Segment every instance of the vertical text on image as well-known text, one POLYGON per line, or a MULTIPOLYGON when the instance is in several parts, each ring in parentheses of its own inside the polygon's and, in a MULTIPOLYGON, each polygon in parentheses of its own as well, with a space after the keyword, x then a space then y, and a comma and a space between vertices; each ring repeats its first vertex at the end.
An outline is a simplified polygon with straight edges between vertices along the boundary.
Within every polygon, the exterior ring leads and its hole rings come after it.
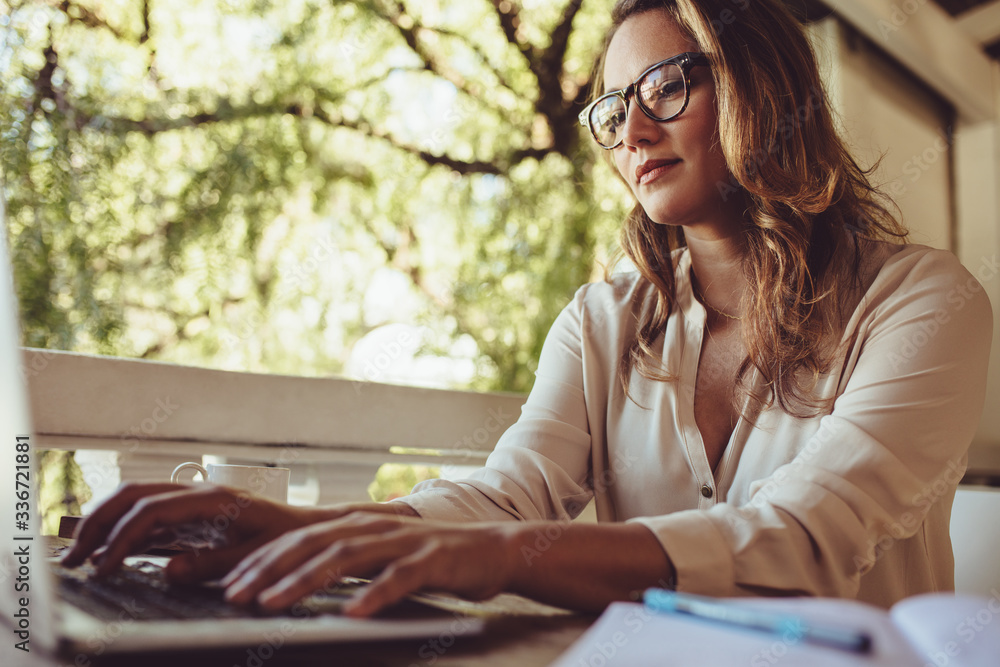
MULTIPOLYGON (((13 615, 15 627, 13 634, 19 641, 15 641, 14 647, 25 652, 30 652, 30 618, 29 605, 31 552, 30 548, 33 537, 30 533, 26 535, 14 534, 12 547, 14 558, 12 562, 17 569, 13 584, 18 609, 13 615)), ((14 472, 15 476, 15 530, 25 533, 29 530, 31 518, 31 479, 30 440, 28 435, 16 435, 15 440, 14 472)))

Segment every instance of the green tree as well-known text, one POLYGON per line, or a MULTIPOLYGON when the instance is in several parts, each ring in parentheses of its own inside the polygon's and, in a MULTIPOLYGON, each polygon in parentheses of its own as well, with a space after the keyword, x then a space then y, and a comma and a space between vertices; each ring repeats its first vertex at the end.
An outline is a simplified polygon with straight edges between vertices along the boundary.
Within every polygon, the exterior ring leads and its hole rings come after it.
POLYGON ((246 0, 1 1, 4 46, 0 58, 0 160, 26 345, 158 359, 239 369, 323 375, 341 373, 354 342, 379 325, 405 317, 434 333, 424 343, 446 354, 461 338, 475 341, 475 388, 527 391, 544 334, 576 287, 598 275, 628 200, 576 121, 611 2, 412 1, 246 0), (371 307, 371 278, 378 270, 405 278, 389 298, 410 304, 389 315, 371 307))

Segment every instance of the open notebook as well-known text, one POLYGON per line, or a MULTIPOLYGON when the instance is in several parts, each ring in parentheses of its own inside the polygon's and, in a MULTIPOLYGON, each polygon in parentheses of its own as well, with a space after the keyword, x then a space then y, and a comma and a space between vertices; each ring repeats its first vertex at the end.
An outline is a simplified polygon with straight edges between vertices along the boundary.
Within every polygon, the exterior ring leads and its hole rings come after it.
POLYGON ((810 622, 849 629, 865 630, 872 638, 871 651, 863 654, 820 646, 686 616, 651 612, 640 603, 613 603, 601 617, 552 667, 667 667, 671 666, 728 667, 741 664, 750 667, 935 667, 997 667, 1000 663, 1000 586, 991 597, 932 594, 916 596, 897 603, 889 612, 858 601, 814 598, 778 599, 750 598, 731 600, 736 604, 798 615, 810 622))

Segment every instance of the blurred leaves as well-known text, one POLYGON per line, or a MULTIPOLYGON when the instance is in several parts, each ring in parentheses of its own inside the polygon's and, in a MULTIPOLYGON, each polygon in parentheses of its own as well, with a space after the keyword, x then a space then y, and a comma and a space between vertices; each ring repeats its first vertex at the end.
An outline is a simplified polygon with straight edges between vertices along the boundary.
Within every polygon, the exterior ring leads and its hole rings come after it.
POLYGON ((408 495, 410 491, 418 482, 438 478, 440 474, 439 468, 431 466, 400 464, 383 464, 379 469, 374 480, 368 488, 369 497, 376 502, 384 502, 408 495))
POLYGON ((599 276, 629 199, 576 121, 611 2, 478 0, 284 0, 78 0, 0 0, 0 165, 25 345, 155 359, 233 369, 313 375, 343 373, 356 341, 376 329, 403 320, 426 328, 425 354, 448 356, 459 342, 475 341, 475 371, 463 383, 470 388, 527 391, 533 380, 533 365, 551 322, 579 285, 599 276), (406 279, 378 289, 372 286, 387 271, 406 279))
POLYGON ((66 515, 81 516, 81 505, 91 499, 91 490, 85 482, 81 470, 75 460, 72 452, 53 450, 40 450, 37 468, 40 474, 39 511, 43 519, 41 535, 58 535, 60 517, 66 515))

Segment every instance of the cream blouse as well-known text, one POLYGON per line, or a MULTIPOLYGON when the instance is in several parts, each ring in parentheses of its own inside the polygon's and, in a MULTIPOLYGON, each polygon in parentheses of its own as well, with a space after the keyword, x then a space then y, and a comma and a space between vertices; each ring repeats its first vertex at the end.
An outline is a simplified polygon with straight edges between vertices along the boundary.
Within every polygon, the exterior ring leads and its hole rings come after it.
POLYGON ((801 594, 858 598, 884 607, 915 593, 952 589, 954 564, 948 530, 954 491, 966 467, 967 451, 983 408, 992 325, 991 307, 979 282, 949 253, 911 244, 885 252, 887 258, 849 319, 832 369, 819 380, 817 396, 837 398, 828 414, 813 418, 795 418, 773 406, 750 423, 741 417, 713 476, 694 417, 695 380, 706 322, 706 310, 692 295, 689 252, 680 250, 675 258, 678 306, 669 318, 662 341, 664 365, 677 381, 650 381, 633 372, 632 399, 624 399, 616 375, 617 361, 635 329, 636 306, 651 308, 655 290, 632 273, 582 287, 554 323, 542 351, 533 388, 516 423, 502 437, 484 467, 460 482, 433 480, 418 485, 404 501, 425 518, 441 520, 570 520, 593 498, 599 521, 639 521, 656 535, 677 571, 677 590, 720 596, 801 594))

